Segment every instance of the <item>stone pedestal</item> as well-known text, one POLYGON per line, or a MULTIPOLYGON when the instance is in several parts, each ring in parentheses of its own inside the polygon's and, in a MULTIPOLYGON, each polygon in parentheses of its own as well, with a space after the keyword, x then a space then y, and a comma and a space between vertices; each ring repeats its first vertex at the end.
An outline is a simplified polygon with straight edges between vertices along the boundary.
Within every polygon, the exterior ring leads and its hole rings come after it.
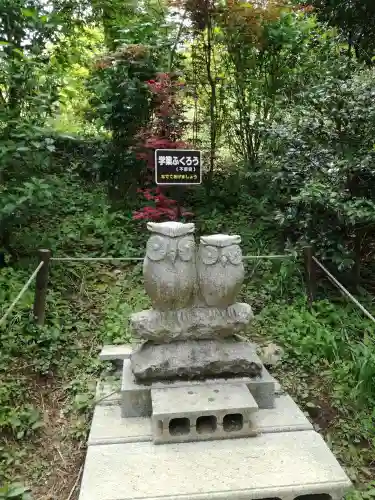
POLYGON ((241 287, 244 275, 239 236, 221 234, 202 237, 197 252, 193 236, 194 225, 174 222, 161 223, 149 223, 148 228, 152 234, 148 242, 143 270, 146 289, 154 308, 133 314, 130 319, 134 338, 146 343, 131 354, 131 365, 135 379, 140 382, 170 381, 182 379, 193 380, 202 380, 212 377, 232 377, 237 376, 260 377, 263 365, 248 344, 239 344, 232 336, 241 332, 254 317, 250 304, 236 302, 236 296, 241 287))
POLYGON ((248 304, 236 302, 236 296, 241 286, 244 274, 239 236, 217 235, 202 237, 197 252, 193 236, 194 224, 171 223, 147 224, 152 234, 148 242, 144 266, 145 288, 150 297, 153 309, 132 314, 133 337, 144 344, 130 351, 123 346, 119 348, 107 346, 101 354, 101 359, 121 362, 123 367, 121 383, 97 388, 98 403, 94 414, 79 500, 257 500, 275 498, 282 500, 299 500, 306 495, 310 498, 340 500, 352 485, 333 455, 302 412, 267 371, 256 354, 256 346, 245 342, 236 342, 233 337, 249 324, 253 316, 251 308, 248 304))
MULTIPOLYGON (((148 416, 124 418, 120 415, 127 407, 123 398, 113 401, 112 394, 118 385, 97 388, 101 398, 94 413, 81 485, 79 500, 209 500, 257 500, 275 498, 282 500, 299 500, 306 495, 312 500, 341 500, 351 488, 351 482, 323 440, 303 413, 289 396, 282 391, 278 383, 269 374, 267 383, 273 386, 273 408, 263 409, 254 395, 259 410, 248 413, 254 432, 248 437, 229 439, 221 435, 221 427, 216 428, 217 435, 212 436, 212 421, 201 420, 197 429, 210 434, 211 438, 200 441, 201 433, 197 432, 198 440, 185 443, 186 427, 182 426, 180 438, 172 421, 172 442, 156 446, 152 415, 153 388, 183 387, 185 392, 197 392, 197 385, 203 388, 197 399, 197 407, 203 414, 207 409, 204 398, 209 399, 212 393, 204 393, 210 383, 213 391, 223 382, 232 386, 234 381, 157 383, 142 387, 133 380, 133 396, 142 391, 149 396, 148 416)), ((129 389, 129 379, 132 375, 129 360, 125 360, 121 396, 129 389)), ((248 379, 246 385, 253 395, 253 379, 248 379)), ((172 403, 168 395, 163 394, 163 405, 172 403)), ((238 418, 234 418, 234 429, 238 429, 238 418)), ((164 427, 168 441, 169 425, 164 427)), ((210 415, 219 409, 210 407, 210 415)), ((169 406, 167 418, 173 417, 169 406)), ((195 423, 200 416, 197 411, 195 423)), ((236 397, 242 398, 241 394, 237 392, 236 397)), ((196 433, 196 426, 190 432, 196 433)), ((175 401, 180 401, 180 393, 175 401)))

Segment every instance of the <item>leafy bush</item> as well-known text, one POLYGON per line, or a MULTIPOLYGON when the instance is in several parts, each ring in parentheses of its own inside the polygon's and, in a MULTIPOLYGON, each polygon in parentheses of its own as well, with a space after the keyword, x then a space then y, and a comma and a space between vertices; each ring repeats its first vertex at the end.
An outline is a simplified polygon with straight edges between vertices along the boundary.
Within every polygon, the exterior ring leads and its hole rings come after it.
POLYGON ((340 268, 350 268, 357 257, 353 250, 355 238, 360 234, 362 250, 369 250, 369 241, 375 228, 375 205, 372 194, 375 188, 375 176, 373 166, 375 155, 374 145, 375 129, 375 74, 371 72, 360 72, 351 78, 343 80, 332 74, 323 82, 301 93, 302 104, 292 109, 284 121, 275 126, 269 135, 268 150, 264 155, 268 166, 265 172, 270 185, 269 197, 278 207, 276 218, 291 239, 313 243, 324 256, 332 261, 340 268))
POLYGON ((111 134, 111 146, 107 154, 102 160, 105 165, 102 176, 113 186, 117 186, 121 193, 125 193, 131 184, 138 179, 142 172, 143 162, 137 161, 135 154, 132 150, 137 132, 147 124, 151 114, 151 96, 146 82, 155 76, 155 57, 151 49, 142 45, 126 45, 119 48, 114 52, 98 60, 89 82, 89 86, 92 93, 91 103, 92 109, 91 118, 98 120, 111 134))
POLYGON ((30 493, 30 489, 26 487, 19 483, 13 483, 11 484, 7 484, 4 486, 0 487, 0 500, 33 500, 30 493))

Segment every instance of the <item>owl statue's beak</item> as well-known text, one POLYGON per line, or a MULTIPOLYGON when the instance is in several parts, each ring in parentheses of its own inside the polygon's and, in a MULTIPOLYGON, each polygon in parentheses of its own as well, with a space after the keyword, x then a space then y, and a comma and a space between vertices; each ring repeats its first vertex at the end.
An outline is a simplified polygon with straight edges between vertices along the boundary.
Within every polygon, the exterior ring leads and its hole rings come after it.
POLYGON ((172 250, 168 253, 170 261, 173 263, 175 263, 177 254, 177 252, 173 250, 172 250))
POLYGON ((223 266, 227 266, 226 265, 228 261, 227 257, 226 256, 222 256, 221 259, 221 263, 222 261, 223 266))

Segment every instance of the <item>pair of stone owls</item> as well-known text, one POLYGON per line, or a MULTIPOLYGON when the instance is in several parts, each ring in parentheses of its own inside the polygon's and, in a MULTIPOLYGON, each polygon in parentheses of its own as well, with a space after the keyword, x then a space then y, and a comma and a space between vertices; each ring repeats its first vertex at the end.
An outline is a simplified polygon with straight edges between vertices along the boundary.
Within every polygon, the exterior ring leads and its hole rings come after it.
POLYGON ((152 234, 147 243, 146 255, 144 260, 143 271, 146 291, 151 299, 153 307, 160 311, 183 309, 192 306, 207 306, 223 309, 232 305, 241 287, 244 276, 244 269, 242 261, 242 253, 239 244, 241 240, 240 236, 219 234, 200 238, 200 245, 197 252, 193 234, 196 227, 191 223, 167 222, 163 223, 148 223, 147 228, 152 234))

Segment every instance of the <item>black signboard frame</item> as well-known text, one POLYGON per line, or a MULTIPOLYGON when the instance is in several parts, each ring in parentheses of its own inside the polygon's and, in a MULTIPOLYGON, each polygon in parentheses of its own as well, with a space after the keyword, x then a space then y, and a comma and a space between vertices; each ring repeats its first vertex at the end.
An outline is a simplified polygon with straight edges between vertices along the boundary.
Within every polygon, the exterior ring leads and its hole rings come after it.
POLYGON ((188 185, 200 185, 202 182, 202 152, 198 150, 178 149, 157 149, 155 152, 155 181, 157 185, 175 186, 188 185), (160 164, 157 159, 163 156, 173 158, 172 164, 160 164), (188 179, 194 176, 198 177, 192 181, 188 179), (162 179, 162 176, 169 176, 171 177, 162 179), (180 159, 176 164, 176 158, 180 159), (198 157, 198 163, 195 162, 198 157), (176 178, 172 178, 171 176, 176 176, 176 178))

